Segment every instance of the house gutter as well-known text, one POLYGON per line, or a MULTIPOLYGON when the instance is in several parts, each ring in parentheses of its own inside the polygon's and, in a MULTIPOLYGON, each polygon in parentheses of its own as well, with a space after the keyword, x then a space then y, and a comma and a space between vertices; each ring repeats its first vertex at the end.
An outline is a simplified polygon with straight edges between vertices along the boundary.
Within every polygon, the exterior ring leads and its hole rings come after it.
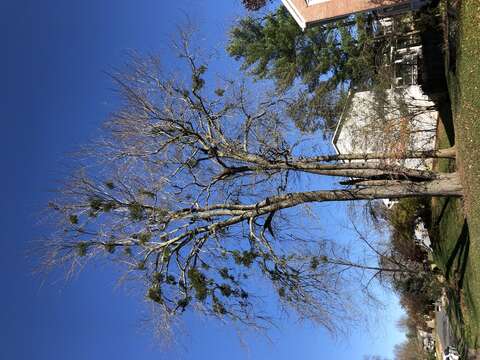
POLYGON ((291 1, 292 0, 282 0, 282 2, 287 9, 301 28, 303 32, 305 30, 307 26, 305 18, 299 13, 295 6, 291 1))

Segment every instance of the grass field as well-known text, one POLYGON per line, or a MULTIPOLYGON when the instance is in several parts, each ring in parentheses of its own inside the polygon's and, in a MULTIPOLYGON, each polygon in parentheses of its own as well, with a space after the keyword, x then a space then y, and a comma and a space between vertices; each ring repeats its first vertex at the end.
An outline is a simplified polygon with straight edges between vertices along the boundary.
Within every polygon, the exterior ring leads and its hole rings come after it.
MULTIPOLYGON (((470 284, 471 279, 470 275, 472 262, 469 258, 470 240, 467 221, 464 216, 463 199, 445 198, 433 198, 432 203, 432 232, 435 240, 434 245, 434 261, 442 270, 445 275, 448 286, 448 293, 450 301, 449 311, 451 323, 455 334, 459 342, 460 348, 476 347, 476 335, 478 331, 476 324, 476 314, 471 312, 472 306, 464 304, 467 299, 471 299, 470 284)), ((439 126, 438 137, 438 148, 447 148, 453 145, 453 135, 450 129, 447 133, 443 122, 449 123, 452 119, 444 116, 439 126)), ((435 166, 439 171, 448 172, 455 171, 455 162, 441 159, 435 166)))
MULTIPOLYGON (((480 191, 480 152, 480 37, 478 33, 480 29, 480 0, 463 0, 457 9, 454 21, 447 25, 456 27, 448 32, 455 35, 449 40, 457 42, 448 46, 454 46, 455 52, 448 57, 446 66, 452 113, 442 108, 442 123, 439 127, 438 148, 444 148, 455 144, 458 152, 457 169, 461 175, 464 188, 464 200, 446 199, 432 199, 432 230, 437 240, 434 252, 434 259, 445 273, 450 289, 449 293, 451 321, 455 332, 460 341, 470 348, 478 348, 480 344, 480 191)), ((443 160, 435 164, 440 171, 454 171, 456 165, 443 160)), ((445 12, 448 7, 448 1, 442 2, 445 12)))

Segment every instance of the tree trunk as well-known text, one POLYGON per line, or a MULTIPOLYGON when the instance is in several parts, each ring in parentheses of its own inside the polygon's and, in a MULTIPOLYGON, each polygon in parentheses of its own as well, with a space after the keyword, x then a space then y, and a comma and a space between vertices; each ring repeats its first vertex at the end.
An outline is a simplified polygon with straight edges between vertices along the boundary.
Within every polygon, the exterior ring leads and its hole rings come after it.
POLYGON ((349 189, 303 192, 299 193, 292 193, 270 198, 258 204, 258 207, 272 208, 272 211, 284 208, 296 206, 302 203, 313 202, 347 201, 360 200, 369 200, 391 198, 395 199, 411 197, 430 196, 449 196, 458 197, 462 196, 462 187, 457 173, 451 173, 449 174, 441 174, 434 180, 419 182, 380 180, 381 183, 372 184, 372 181, 361 182, 358 187, 349 189), (266 204, 270 202, 270 207, 266 204))
POLYGON ((457 172, 448 174, 440 174, 436 179, 422 182, 417 182, 393 180, 369 180, 359 183, 357 187, 351 189, 325 190, 291 193, 270 197, 256 204, 218 204, 210 207, 200 208, 193 210, 187 209, 171 214, 171 219, 186 218, 193 217, 206 219, 221 216, 228 216, 232 218, 210 226, 219 227, 229 226, 249 218, 263 215, 283 209, 290 208, 306 203, 385 199, 397 199, 410 197, 431 196, 445 196, 462 197, 462 188, 457 172))
POLYGON ((376 160, 399 159, 415 159, 422 158, 426 159, 431 158, 456 158, 456 148, 455 146, 445 149, 418 151, 408 151, 403 154, 395 153, 379 152, 360 154, 362 153, 349 154, 325 155, 302 159, 298 159, 298 161, 309 162, 317 161, 324 162, 358 160, 376 160))
POLYGON ((437 177, 434 172, 427 170, 422 170, 412 169, 397 165, 395 165, 395 161, 405 159, 419 159, 450 158, 454 159, 456 156, 456 151, 455 146, 447 149, 422 151, 409 151, 402 154, 396 153, 387 153, 383 152, 346 154, 323 155, 312 157, 291 157, 274 161, 269 161, 258 155, 245 152, 216 151, 216 154, 222 159, 231 159, 243 162, 244 166, 225 168, 224 172, 219 174, 218 178, 222 178, 237 174, 244 172, 260 172, 268 170, 280 171, 284 170, 299 171, 311 173, 319 175, 345 177, 360 178, 368 179, 384 175, 393 178, 397 178, 404 179, 408 178, 429 180, 437 177), (393 164, 380 164, 377 162, 368 160, 392 160, 393 164), (337 162, 333 164, 327 164, 331 162, 337 162))

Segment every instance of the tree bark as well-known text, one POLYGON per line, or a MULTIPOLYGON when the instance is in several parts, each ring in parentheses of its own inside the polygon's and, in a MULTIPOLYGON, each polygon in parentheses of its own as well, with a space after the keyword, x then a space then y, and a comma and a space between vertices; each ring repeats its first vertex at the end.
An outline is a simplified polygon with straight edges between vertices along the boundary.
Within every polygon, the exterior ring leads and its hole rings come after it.
POLYGON ((187 209, 171 214, 170 219, 188 218, 192 217, 205 219, 220 216, 232 216, 228 222, 228 226, 241 221, 245 219, 263 215, 276 211, 297 206, 304 203, 346 201, 384 199, 397 199, 410 197, 431 196, 443 196, 462 197, 462 187, 457 173, 440 174, 437 179, 421 182, 416 182, 392 180, 375 180, 360 182, 358 187, 350 189, 325 190, 291 193, 270 197, 256 204, 218 204, 211 207, 193 209, 187 209))
POLYGON ((380 164, 368 160, 388 160, 417 159, 450 158, 454 159, 456 156, 456 151, 455 146, 447 149, 423 151, 409 151, 402 154, 396 153, 386 153, 382 152, 374 153, 367 153, 323 155, 312 157, 287 157, 286 159, 269 161, 261 156, 247 152, 231 151, 227 149, 216 151, 216 155, 221 159, 231 159, 245 163, 245 166, 227 168, 217 177, 222 178, 245 172, 260 172, 268 170, 278 171, 285 170, 298 171, 311 173, 319 175, 344 177, 361 178, 369 178, 378 177, 383 175, 392 177, 428 179, 436 178, 435 172, 424 170, 411 169, 393 164, 380 164), (327 164, 330 162, 337 162, 342 160, 344 163, 327 164))
POLYGON ((397 159, 440 158, 449 158, 456 159, 456 148, 454 146, 447 149, 430 150, 422 151, 407 151, 399 156, 399 153, 376 152, 361 154, 363 153, 346 154, 324 155, 297 160, 301 162, 330 162, 337 161, 360 160, 378 160, 397 159))

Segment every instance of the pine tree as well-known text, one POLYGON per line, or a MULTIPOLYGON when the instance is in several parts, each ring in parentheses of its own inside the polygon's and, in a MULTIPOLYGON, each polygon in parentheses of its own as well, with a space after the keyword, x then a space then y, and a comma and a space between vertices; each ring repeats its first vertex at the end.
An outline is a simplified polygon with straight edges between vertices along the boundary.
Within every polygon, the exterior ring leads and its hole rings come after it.
POLYGON ((360 15, 303 31, 284 7, 280 7, 275 11, 262 18, 251 16, 244 18, 231 30, 229 43, 227 50, 232 57, 243 62, 242 67, 257 79, 273 79, 279 91, 286 92, 293 90, 295 100, 290 107, 290 114, 300 130, 311 131, 321 128, 327 134, 333 129, 342 110, 349 90, 354 87, 362 87, 371 82, 374 72, 374 55, 371 19, 369 15, 360 15))
POLYGON ((267 0, 242 0, 243 5, 244 3, 245 8, 251 11, 255 11, 259 10, 264 7, 267 3, 267 0))

